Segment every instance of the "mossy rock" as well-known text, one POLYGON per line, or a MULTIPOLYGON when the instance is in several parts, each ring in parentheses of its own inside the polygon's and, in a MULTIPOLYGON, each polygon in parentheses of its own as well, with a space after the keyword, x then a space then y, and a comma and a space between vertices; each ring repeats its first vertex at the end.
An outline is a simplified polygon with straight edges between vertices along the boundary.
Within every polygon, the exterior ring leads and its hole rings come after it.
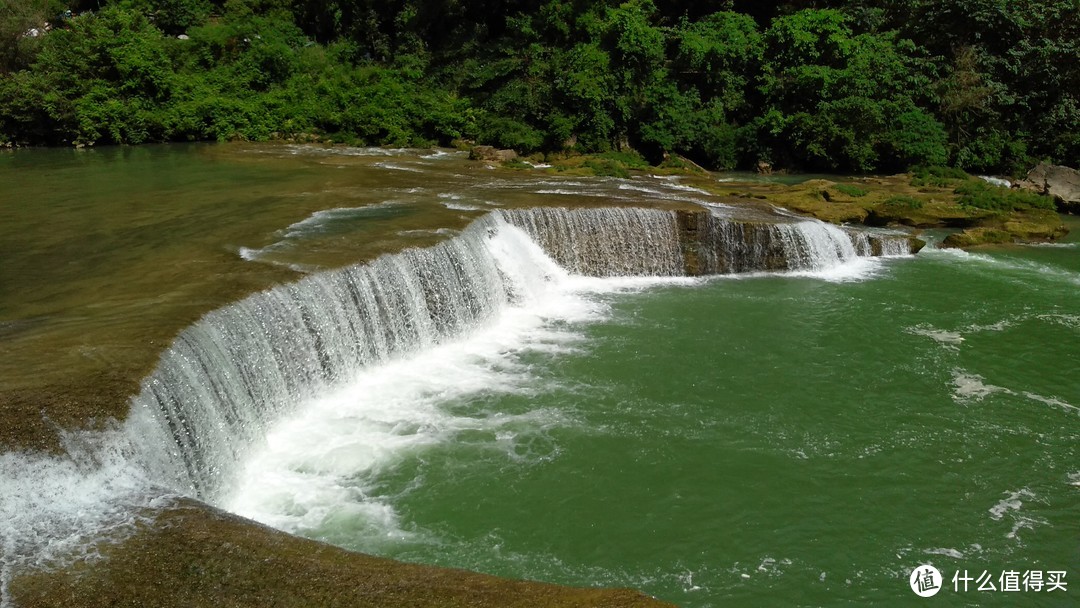
POLYGON ((817 204, 811 201, 796 201, 783 202, 783 206, 793 210, 810 215, 820 220, 836 224, 864 224, 870 212, 863 206, 857 204, 836 202, 821 202, 817 204))
POLYGON ((615 608, 674 607, 636 591, 623 589, 578 588, 501 578, 467 571, 405 563, 356 553, 287 534, 191 500, 180 500, 177 504, 153 515, 153 524, 140 524, 132 537, 122 542, 101 544, 103 558, 72 567, 16 576, 10 586, 13 604, 25 608, 94 608, 102 606, 151 606, 162 608, 355 606, 377 608, 469 607, 544 608, 591 606, 615 608))
POLYGON ((1011 243, 1014 241, 1014 236, 1008 231, 1002 229, 981 227, 967 229, 962 232, 949 235, 942 243, 942 247, 947 248, 967 248, 981 245, 1011 243))
POLYGON ((867 224, 876 226, 897 225, 919 228, 945 227, 964 228, 974 227, 997 216, 993 211, 963 207, 937 200, 925 200, 908 197, 916 201, 921 201, 921 205, 896 203, 899 197, 895 197, 869 209, 867 217, 867 224))
POLYGON ((1055 212, 1043 210, 1030 210, 1026 212, 1013 214, 1003 223, 1003 229, 1012 234, 1015 238, 1025 241, 1050 241, 1058 239, 1068 234, 1068 230, 1059 215, 1055 212))

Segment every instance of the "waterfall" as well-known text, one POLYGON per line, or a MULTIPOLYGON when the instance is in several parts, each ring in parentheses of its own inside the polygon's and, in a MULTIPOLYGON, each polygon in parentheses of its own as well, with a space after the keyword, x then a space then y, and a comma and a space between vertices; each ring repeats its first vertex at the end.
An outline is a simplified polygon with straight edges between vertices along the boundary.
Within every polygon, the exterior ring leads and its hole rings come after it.
POLYGON ((175 339, 135 399, 131 421, 144 443, 170 446, 165 457, 146 456, 144 464, 160 482, 212 502, 230 483, 236 465, 281 417, 303 402, 345 382, 365 368, 426 349, 485 324, 506 307, 527 302, 547 288, 547 282, 568 272, 594 276, 686 276, 770 270, 821 270, 882 249, 874 239, 817 221, 750 222, 720 217, 708 212, 623 208, 579 209, 498 210, 474 222, 461 235, 431 247, 386 255, 370 263, 315 274, 293 284, 276 287, 207 314, 175 339))
POLYGON ((838 266, 861 257, 888 255, 907 255, 911 253, 911 244, 906 234, 872 234, 863 230, 844 229, 815 219, 790 219, 767 221, 736 220, 713 212, 706 215, 698 214, 684 218, 684 229, 693 234, 689 249, 694 259, 688 262, 688 268, 695 274, 703 275, 769 271, 819 271, 838 266))
POLYGON ((905 256, 914 253, 911 238, 907 234, 895 231, 879 229, 849 229, 844 230, 851 241, 858 256, 863 257, 877 256, 892 257, 905 256))
POLYGON ((506 221, 522 229, 535 241, 560 265, 571 272, 593 276, 682 276, 685 272, 675 211, 616 207, 570 210, 559 208, 538 208, 522 210, 504 210, 499 212, 506 221))
POLYGON ((156 370, 145 380, 133 406, 154 413, 167 445, 173 445, 171 466, 157 465, 158 475, 204 499, 212 499, 227 480, 233 464, 293 405, 349 378, 356 370, 434 345, 484 322, 504 306, 523 297, 555 267, 545 268, 541 253, 504 253, 514 239, 498 216, 486 216, 453 239, 425 249, 412 249, 379 258, 371 263, 312 275, 298 282, 259 293, 209 314, 182 332, 162 356, 156 370))

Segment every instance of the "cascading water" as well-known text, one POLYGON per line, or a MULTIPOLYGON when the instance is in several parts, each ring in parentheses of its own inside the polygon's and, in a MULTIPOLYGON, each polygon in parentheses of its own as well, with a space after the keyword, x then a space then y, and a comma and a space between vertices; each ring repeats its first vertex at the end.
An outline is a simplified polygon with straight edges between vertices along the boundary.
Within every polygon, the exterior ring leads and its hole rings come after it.
POLYGON ((688 218, 688 223, 696 235, 690 249, 696 262, 693 266, 694 273, 703 275, 771 271, 789 271, 816 272, 838 267, 862 257, 889 255, 907 255, 911 253, 911 244, 907 235, 896 233, 871 234, 865 231, 845 229, 817 220, 782 215, 783 220, 736 220, 728 217, 722 212, 712 208, 711 213, 688 218))
POLYGON ((163 355, 155 372, 145 380, 133 407, 150 411, 159 419, 164 442, 175 446, 173 464, 158 475, 204 499, 213 501, 247 448, 264 436, 269 426, 296 404, 346 380, 359 370, 403 354, 424 349, 477 326, 509 303, 526 296, 544 272, 536 268, 511 268, 496 261, 497 240, 506 230, 498 216, 489 216, 474 223, 460 236, 429 248, 408 250, 361 265, 310 276, 299 282, 263 292, 211 313, 183 332, 163 355))
MULTIPOLYGON (((435 246, 384 256, 370 263, 321 273, 252 296, 211 313, 181 333, 162 356, 155 371, 144 380, 123 428, 110 431, 97 448, 105 457, 77 456, 80 462, 108 462, 88 475, 60 462, 57 480, 84 476, 114 495, 135 496, 154 486, 220 504, 232 490, 242 463, 283 417, 294 413, 297 407, 357 379, 367 369, 430 350, 491 324, 499 315, 533 305, 575 274, 598 277, 710 275, 763 270, 820 270, 871 254, 908 253, 906 237, 867 237, 815 221, 770 223, 733 220, 704 211, 617 208, 577 209, 499 210, 477 220, 458 236, 435 246)), ((3 537, 2 583, 16 566, 51 560, 54 546, 43 552, 37 536, 29 537, 15 529, 3 537)), ((63 513, 26 525, 71 529, 80 520, 97 529, 129 525, 130 521, 113 504, 98 518, 63 513)), ((37 495, 49 489, 26 487, 26 500, 6 502, 16 509, 50 500, 37 495)), ((25 462, 0 463, 6 472, 28 469, 25 462)), ((151 499, 123 499, 124 504, 146 506, 151 499)))
POLYGON ((498 212, 506 221, 522 229, 567 271, 590 276, 680 276, 685 274, 675 211, 618 207, 613 208, 580 209, 572 211, 560 208, 538 208, 522 210, 505 210, 498 212))
POLYGON ((684 250, 693 245, 702 261, 698 275, 770 270, 819 271, 854 259, 869 250, 845 231, 817 220, 777 223, 735 221, 707 213, 699 242, 688 244, 674 211, 628 208, 569 209, 541 208, 497 211, 476 221, 459 236, 430 248, 408 250, 365 264, 309 276, 297 283, 268 290, 211 313, 183 332, 163 355, 157 368, 144 382, 133 408, 150 412, 159 422, 159 436, 153 441, 172 446, 168 460, 149 460, 160 482, 213 502, 250 446, 258 442, 274 422, 298 404, 347 380, 361 369, 430 347, 480 326, 508 305, 533 297, 552 273, 567 271, 588 276, 681 276, 688 273, 684 250), (500 251, 516 240, 514 252, 500 251), (524 239, 535 252, 519 245, 524 239))

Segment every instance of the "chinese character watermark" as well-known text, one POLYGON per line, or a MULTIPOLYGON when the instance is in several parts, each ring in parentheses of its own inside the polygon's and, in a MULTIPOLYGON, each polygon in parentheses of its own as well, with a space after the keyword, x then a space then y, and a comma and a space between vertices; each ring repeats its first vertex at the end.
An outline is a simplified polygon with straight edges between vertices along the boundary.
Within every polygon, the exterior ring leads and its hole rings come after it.
MULTIPOLYGON (((1033 592, 1037 593, 1068 592, 1067 572, 1063 570, 1028 570, 1024 571, 1009 569, 997 572, 964 569, 955 571, 951 579, 953 592, 983 592, 1016 593, 1033 592)), ((921 597, 931 597, 941 590, 943 581, 942 576, 937 569, 929 565, 920 565, 912 571, 909 581, 912 591, 921 597)))
POLYGON ((941 574, 935 567, 928 565, 921 565, 914 569, 909 579, 909 583, 913 591, 921 597, 930 597, 936 595, 941 589, 943 579, 941 574))

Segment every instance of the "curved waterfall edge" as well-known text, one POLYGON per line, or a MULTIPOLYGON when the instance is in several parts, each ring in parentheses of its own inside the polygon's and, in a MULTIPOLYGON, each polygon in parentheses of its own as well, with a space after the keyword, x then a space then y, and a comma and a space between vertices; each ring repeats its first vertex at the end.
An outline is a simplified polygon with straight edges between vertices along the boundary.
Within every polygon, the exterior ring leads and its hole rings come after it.
POLYGON ((6 501, 0 570, 0 605, 8 605, 7 584, 14 570, 93 556, 93 540, 105 533, 124 536, 141 521, 138 512, 174 495, 190 495, 214 504, 249 449, 263 439, 268 429, 297 405, 348 380, 359 370, 435 346, 474 331, 508 308, 523 306, 571 274, 601 277, 655 276, 664 277, 822 269, 863 256, 910 254, 913 248, 906 235, 878 235, 807 220, 780 222, 731 220, 707 211, 618 208, 576 209, 547 208, 494 211, 472 223, 462 234, 431 247, 385 255, 369 263, 319 273, 253 295, 211 312, 183 331, 163 353, 155 370, 144 379, 127 420, 103 432, 66 433, 66 456, 58 458, 0 454, 0 479, 12 500, 6 501))

